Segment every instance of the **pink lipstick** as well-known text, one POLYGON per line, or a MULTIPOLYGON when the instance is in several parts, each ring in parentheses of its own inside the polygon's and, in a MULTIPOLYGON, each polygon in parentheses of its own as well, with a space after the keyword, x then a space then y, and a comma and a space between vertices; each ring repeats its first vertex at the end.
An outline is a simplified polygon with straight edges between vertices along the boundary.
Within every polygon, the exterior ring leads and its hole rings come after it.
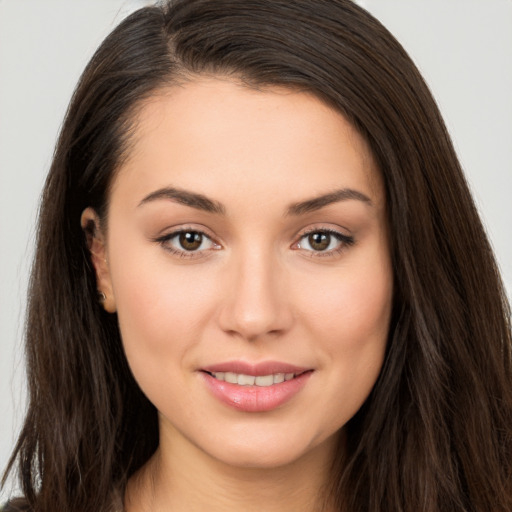
POLYGON ((256 364, 251 364, 241 361, 231 361, 201 368, 201 373, 208 388, 216 398, 227 405, 244 412, 264 412, 273 410, 291 400, 305 385, 313 372, 311 369, 274 361, 269 361, 256 364))

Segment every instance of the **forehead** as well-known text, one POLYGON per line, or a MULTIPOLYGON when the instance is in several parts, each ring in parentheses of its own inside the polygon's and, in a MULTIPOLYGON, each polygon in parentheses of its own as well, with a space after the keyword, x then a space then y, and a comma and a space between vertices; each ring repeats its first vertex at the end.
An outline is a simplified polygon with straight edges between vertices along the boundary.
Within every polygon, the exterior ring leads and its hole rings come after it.
POLYGON ((255 90, 230 79, 214 78, 200 78, 189 82, 160 90, 141 105, 136 113, 127 156, 113 184, 112 193, 130 183, 132 191, 146 192, 172 184, 214 195, 239 187, 240 192, 248 188, 255 193, 272 190, 280 196, 296 196, 289 199, 301 200, 301 196, 327 192, 331 189, 347 186, 362 189, 371 194, 377 203, 383 201, 381 178, 367 143, 342 115, 310 93, 275 87, 255 90))

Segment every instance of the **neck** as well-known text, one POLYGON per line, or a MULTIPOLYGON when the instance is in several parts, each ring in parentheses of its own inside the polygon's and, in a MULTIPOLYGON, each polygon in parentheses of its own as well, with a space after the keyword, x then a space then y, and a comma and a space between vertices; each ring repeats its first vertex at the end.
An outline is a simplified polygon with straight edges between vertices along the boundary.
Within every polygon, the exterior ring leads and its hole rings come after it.
POLYGON ((197 512, 207 510, 211 512, 226 512, 243 510, 247 512, 289 512, 329 512, 333 510, 326 501, 326 490, 336 440, 329 440, 288 464, 274 467, 235 467, 213 458, 191 443, 180 443, 161 435, 160 446, 152 458, 128 483, 125 502, 126 512, 197 512))

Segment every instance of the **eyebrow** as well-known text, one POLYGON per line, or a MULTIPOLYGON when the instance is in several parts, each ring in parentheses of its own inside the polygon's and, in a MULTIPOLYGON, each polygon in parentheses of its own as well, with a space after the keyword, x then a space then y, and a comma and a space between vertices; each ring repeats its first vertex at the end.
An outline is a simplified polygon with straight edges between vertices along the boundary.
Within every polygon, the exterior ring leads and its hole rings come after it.
POLYGON ((196 193, 172 187, 166 187, 157 190, 144 197, 138 206, 140 206, 156 200, 166 199, 200 210, 212 213, 223 215, 225 214, 225 207, 220 203, 214 200, 212 200, 201 194, 196 193))
POLYGON ((315 211, 337 202, 349 200, 356 200, 361 201, 369 206, 373 206, 373 203, 368 196, 356 190, 348 188, 343 188, 324 195, 290 205, 287 210, 287 215, 291 215, 296 216, 315 211))
MULTIPOLYGON (((138 207, 156 200, 168 200, 210 213, 225 215, 226 211, 224 205, 201 194, 172 187, 165 187, 152 192, 141 200, 138 207)), ((350 200, 358 200, 370 206, 373 206, 371 199, 366 195, 356 190, 348 188, 344 188, 311 199, 292 204, 287 208, 286 215, 298 216, 318 210, 324 207, 338 202, 350 200)))

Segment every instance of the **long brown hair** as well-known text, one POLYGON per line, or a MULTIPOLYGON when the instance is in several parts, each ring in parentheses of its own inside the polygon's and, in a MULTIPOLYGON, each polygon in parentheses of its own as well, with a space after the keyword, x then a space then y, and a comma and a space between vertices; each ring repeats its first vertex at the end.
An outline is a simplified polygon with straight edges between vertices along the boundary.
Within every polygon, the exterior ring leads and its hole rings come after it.
POLYGON ((311 92, 343 114, 368 141, 384 179, 388 203, 395 291, 392 320, 385 363, 370 397, 346 426, 346 443, 334 457, 332 491, 337 508, 346 512, 495 512, 512 510, 512 350, 510 311, 491 249, 441 116, 425 83, 402 47, 377 20, 348 0, 181 0, 138 10, 118 26, 101 45, 83 73, 66 116, 42 198, 35 260, 30 283, 26 338, 29 402, 26 419, 5 475, 17 468, 26 504, 36 512, 110 511, 130 476, 147 461, 158 445, 157 414, 134 380, 126 363, 115 315, 109 315, 98 305, 95 277, 80 224, 80 212, 90 205, 106 220, 110 184, 128 149, 138 106, 156 90, 202 73, 232 76, 253 87, 278 85, 311 92))

